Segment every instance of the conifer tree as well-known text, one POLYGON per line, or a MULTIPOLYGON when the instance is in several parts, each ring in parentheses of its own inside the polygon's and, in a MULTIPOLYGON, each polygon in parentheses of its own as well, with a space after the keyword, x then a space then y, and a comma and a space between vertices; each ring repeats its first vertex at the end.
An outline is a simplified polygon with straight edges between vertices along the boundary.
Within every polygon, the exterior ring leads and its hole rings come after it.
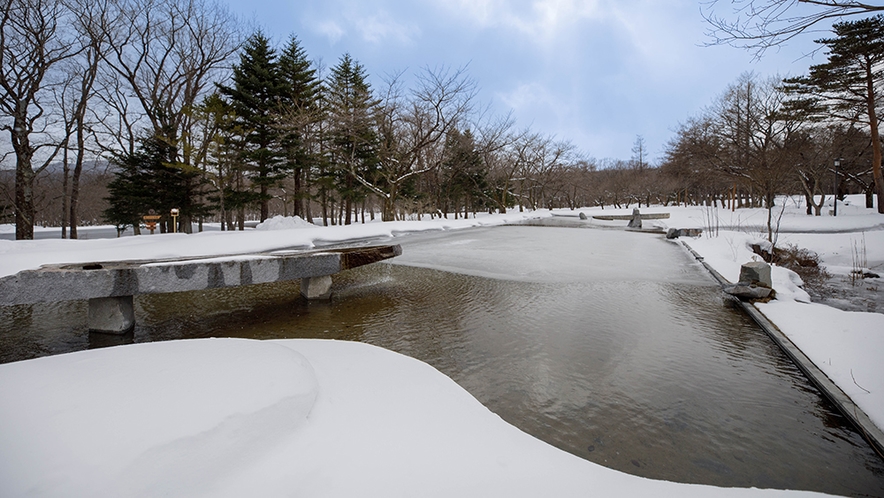
POLYGON ((285 166, 293 178, 294 216, 305 216, 304 201, 309 199, 306 177, 311 167, 315 166, 318 160, 317 155, 310 147, 310 143, 314 141, 310 136, 317 122, 322 118, 318 103, 320 81, 316 77, 316 72, 296 37, 292 36, 280 56, 278 64, 282 86, 279 114, 279 125, 283 131, 282 138, 285 166))
POLYGON ((163 231, 173 231, 170 215, 171 208, 178 208, 182 219, 189 219, 205 213, 206 208, 199 199, 200 171, 182 168, 175 162, 176 148, 163 137, 154 135, 143 140, 139 149, 132 153, 119 156, 113 160, 119 169, 108 186, 109 195, 106 199, 110 206, 104 213, 105 219, 120 229, 130 225, 137 226, 143 216, 152 210, 164 217, 161 221, 163 231))
POLYGON ((481 155, 478 150, 472 132, 468 129, 462 132, 455 128, 447 134, 444 150, 444 158, 440 170, 442 178, 440 192, 444 196, 440 201, 445 217, 453 208, 456 219, 459 208, 463 208, 465 218, 470 209, 474 209, 484 196, 487 183, 481 155))
POLYGON ((345 213, 345 224, 350 224, 352 205, 366 195, 366 186, 361 182, 370 181, 374 178, 378 163, 377 148, 377 135, 375 127, 375 109, 378 101, 374 98, 363 66, 346 53, 331 71, 328 87, 328 102, 333 146, 332 161, 339 166, 338 189, 342 197, 345 213))
POLYGON ((261 222, 269 216, 268 202, 271 198, 269 191, 284 178, 284 170, 281 132, 277 124, 277 112, 286 87, 281 76, 276 54, 269 41, 261 32, 256 32, 246 43, 238 65, 233 67, 233 87, 219 85, 220 92, 228 97, 236 115, 236 124, 242 131, 242 147, 241 160, 250 173, 250 181, 256 191, 250 195, 246 191, 232 192, 230 198, 253 199, 260 205, 261 222))
POLYGON ((878 213, 884 213, 884 177, 882 173, 882 149, 879 128, 878 106, 882 97, 882 85, 884 81, 884 16, 879 15, 856 21, 837 23, 833 26, 836 37, 816 41, 828 48, 828 63, 811 66, 809 75, 786 80, 786 90, 801 97, 799 103, 807 113, 820 112, 826 117, 833 117, 853 123, 861 117, 870 130, 872 150, 872 171, 878 203, 878 213))

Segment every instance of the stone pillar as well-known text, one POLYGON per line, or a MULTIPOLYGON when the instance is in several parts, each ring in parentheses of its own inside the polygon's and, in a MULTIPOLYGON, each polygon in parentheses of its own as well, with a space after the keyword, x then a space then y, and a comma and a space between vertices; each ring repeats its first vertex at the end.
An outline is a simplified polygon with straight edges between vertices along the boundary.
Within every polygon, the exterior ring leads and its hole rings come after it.
POLYGON ((628 224, 628 228, 632 228, 641 229, 642 227, 642 220, 640 212, 638 208, 634 208, 633 212, 632 217, 628 224))
POLYGON ((120 297, 96 298, 88 300, 88 325, 90 332, 97 332, 119 334, 123 334, 132 330, 135 326, 134 307, 133 296, 124 296, 120 297))
POLYGON ((300 292, 302 296, 309 300, 314 300, 329 299, 331 296, 331 291, 332 279, 331 275, 323 275, 325 276, 311 277, 306 277, 301 279, 300 292))

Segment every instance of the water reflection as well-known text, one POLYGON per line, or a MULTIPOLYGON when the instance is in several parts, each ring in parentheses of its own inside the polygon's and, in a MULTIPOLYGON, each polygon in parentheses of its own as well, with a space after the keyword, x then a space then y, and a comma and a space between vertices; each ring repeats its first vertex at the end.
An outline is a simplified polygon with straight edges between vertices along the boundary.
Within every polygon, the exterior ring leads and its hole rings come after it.
MULTIPOLYGON (((335 300, 308 304, 297 297, 297 283, 279 284, 196 293, 143 296, 136 299, 137 328, 127 340, 136 342, 215 336, 258 338, 320 338, 366 341, 425 361, 451 377, 502 418, 525 431, 578 456, 628 473, 659 479, 730 486, 806 489, 845 495, 884 496, 884 464, 766 336, 740 312, 734 310, 709 279, 674 246, 660 246, 656 266, 679 266, 677 283, 653 274, 646 279, 556 279, 557 270, 545 272, 539 281, 513 281, 388 264, 377 264, 344 273, 334 283, 335 300)), ((9 362, 8 347, 27 357, 100 345, 72 332, 86 324, 84 303, 63 304, 1 309, 0 350, 9 362)), ((474 265, 453 252, 445 264, 474 265)), ((420 263, 421 241, 416 241, 410 264, 420 263)), ((460 240, 478 236, 472 231, 460 240)))

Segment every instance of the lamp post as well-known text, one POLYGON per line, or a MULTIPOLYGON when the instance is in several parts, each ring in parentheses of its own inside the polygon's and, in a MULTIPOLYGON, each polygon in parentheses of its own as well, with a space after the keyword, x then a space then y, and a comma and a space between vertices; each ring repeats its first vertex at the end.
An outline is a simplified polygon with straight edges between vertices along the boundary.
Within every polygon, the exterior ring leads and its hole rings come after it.
POLYGON ((833 216, 837 216, 837 204, 838 200, 837 196, 838 192, 838 169, 841 162, 841 158, 836 158, 834 161, 834 190, 833 205, 834 207, 833 212, 833 216))
POLYGON ((177 208, 172 208, 171 211, 171 215, 173 219, 173 233, 177 233, 177 218, 179 214, 179 209, 177 208))

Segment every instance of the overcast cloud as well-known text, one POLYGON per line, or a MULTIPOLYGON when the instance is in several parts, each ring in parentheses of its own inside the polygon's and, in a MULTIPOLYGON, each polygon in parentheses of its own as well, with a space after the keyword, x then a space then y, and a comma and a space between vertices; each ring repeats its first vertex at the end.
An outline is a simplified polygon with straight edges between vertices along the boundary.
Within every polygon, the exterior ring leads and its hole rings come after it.
POLYGON ((601 0, 592 1, 560 0, 229 0, 230 9, 254 22, 279 45, 292 33, 298 37, 311 58, 321 60, 326 67, 333 65, 347 52, 366 67, 376 88, 381 87, 384 75, 406 71, 406 75, 425 66, 467 67, 480 88, 479 100, 501 115, 512 110, 517 125, 573 142, 588 157, 629 159, 636 135, 642 135, 655 163, 679 122, 698 113, 745 70, 764 75, 802 74, 810 64, 821 62, 801 56, 815 48, 810 35, 753 63, 751 54, 731 47, 704 47, 706 26, 701 15, 699 1, 601 0))

